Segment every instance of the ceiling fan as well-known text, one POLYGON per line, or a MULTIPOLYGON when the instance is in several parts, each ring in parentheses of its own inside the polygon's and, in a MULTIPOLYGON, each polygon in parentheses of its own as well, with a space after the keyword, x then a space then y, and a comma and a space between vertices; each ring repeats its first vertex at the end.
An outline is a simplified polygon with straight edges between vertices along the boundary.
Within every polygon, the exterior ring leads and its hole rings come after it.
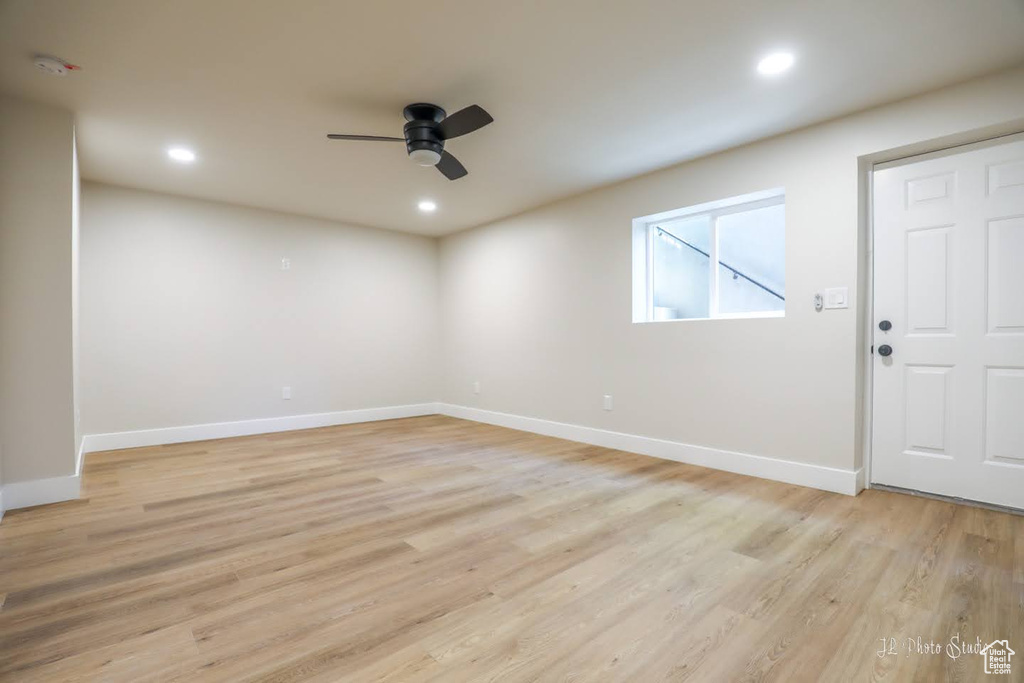
POLYGON ((407 122, 404 127, 404 137, 389 137, 362 135, 328 134, 328 139, 343 140, 405 142, 409 157, 417 164, 423 166, 434 166, 450 180, 456 180, 468 174, 464 166, 452 155, 443 149, 446 141, 475 131, 493 122, 493 118, 479 105, 471 105, 447 117, 444 108, 428 103, 415 103, 404 107, 403 114, 407 122))

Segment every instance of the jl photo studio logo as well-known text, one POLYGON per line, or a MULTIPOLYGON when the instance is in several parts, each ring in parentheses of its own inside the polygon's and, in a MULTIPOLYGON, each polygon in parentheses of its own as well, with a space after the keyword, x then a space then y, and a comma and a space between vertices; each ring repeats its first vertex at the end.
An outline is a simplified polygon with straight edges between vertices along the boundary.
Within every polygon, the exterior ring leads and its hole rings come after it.
POLYGON ((990 675, 1012 675, 1012 659, 1016 653, 1010 646, 1008 639, 997 639, 985 645, 980 637, 970 640, 963 637, 959 634, 955 634, 945 642, 936 641, 922 636, 899 638, 890 637, 880 638, 881 646, 876 653, 877 657, 924 656, 932 656, 947 657, 955 661, 966 655, 972 658, 978 658, 985 674, 990 675))

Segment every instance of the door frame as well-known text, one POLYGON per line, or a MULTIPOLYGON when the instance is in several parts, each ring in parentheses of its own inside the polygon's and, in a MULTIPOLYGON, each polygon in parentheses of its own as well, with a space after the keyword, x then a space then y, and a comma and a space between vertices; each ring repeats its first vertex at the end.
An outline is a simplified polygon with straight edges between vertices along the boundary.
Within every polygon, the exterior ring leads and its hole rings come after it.
POLYGON ((1024 125, 1016 121, 1010 128, 999 126, 919 143, 860 157, 858 161, 859 196, 863 214, 860 224, 863 253, 863 304, 858 322, 860 329, 858 342, 863 346, 858 360, 864 365, 860 376, 862 397, 861 406, 861 427, 858 434, 861 440, 860 453, 864 475, 864 489, 874 488, 872 482, 873 442, 874 296, 875 292, 874 211, 874 173, 884 169, 1017 141, 1024 140, 1024 125))

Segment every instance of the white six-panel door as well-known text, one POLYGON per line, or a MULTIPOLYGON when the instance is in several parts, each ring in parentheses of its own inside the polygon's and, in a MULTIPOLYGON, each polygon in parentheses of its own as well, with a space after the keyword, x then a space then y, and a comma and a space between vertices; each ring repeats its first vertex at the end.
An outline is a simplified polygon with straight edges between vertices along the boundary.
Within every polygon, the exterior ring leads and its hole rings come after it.
POLYGON ((1024 509, 1024 141, 1016 141, 876 170, 874 174, 874 314, 872 482, 1024 509), (887 332, 879 328, 884 320, 892 324, 887 332))

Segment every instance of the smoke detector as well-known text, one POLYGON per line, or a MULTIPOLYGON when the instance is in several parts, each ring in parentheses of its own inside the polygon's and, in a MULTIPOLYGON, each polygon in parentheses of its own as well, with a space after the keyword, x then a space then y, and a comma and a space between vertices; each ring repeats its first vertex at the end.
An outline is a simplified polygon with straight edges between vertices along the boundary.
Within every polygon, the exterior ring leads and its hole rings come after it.
POLYGON ((79 67, 68 63, 60 59, 51 56, 39 55, 34 58, 34 63, 37 68, 45 73, 55 76, 65 76, 70 71, 79 69, 79 67))

